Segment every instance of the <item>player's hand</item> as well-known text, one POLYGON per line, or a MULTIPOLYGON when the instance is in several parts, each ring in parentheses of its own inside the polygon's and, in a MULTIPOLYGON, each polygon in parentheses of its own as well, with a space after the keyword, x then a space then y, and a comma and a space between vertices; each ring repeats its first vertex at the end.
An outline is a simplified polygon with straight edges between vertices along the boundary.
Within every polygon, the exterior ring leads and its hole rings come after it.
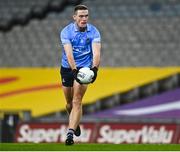
POLYGON ((94 72, 94 77, 92 79, 91 83, 92 83, 96 80, 97 76, 97 74, 98 68, 96 66, 90 69, 94 72))
POLYGON ((77 75, 79 71, 80 70, 74 69, 72 71, 74 79, 80 84, 82 84, 78 78, 77 79, 77 75))

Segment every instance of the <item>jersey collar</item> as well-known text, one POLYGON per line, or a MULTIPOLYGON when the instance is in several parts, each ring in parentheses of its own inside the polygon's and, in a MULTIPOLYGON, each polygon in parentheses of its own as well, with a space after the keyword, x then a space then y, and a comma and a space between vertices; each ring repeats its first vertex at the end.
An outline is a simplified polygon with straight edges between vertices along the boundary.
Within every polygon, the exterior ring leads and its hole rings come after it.
MULTIPOLYGON (((74 29, 75 32, 79 32, 78 28, 76 23, 75 22, 73 23, 74 29)), ((90 27, 88 23, 87 26, 87 31, 90 31, 90 27)))

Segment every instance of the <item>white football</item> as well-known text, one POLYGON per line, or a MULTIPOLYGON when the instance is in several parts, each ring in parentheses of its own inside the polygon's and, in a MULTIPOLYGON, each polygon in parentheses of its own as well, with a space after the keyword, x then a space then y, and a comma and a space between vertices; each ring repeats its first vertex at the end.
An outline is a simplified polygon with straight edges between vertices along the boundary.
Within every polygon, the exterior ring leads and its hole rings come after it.
POLYGON ((92 70, 91 71, 89 67, 84 67, 80 69, 79 70, 79 71, 77 75, 77 77, 80 81, 80 82, 84 84, 88 84, 91 83, 92 79, 94 76, 94 72, 92 70))

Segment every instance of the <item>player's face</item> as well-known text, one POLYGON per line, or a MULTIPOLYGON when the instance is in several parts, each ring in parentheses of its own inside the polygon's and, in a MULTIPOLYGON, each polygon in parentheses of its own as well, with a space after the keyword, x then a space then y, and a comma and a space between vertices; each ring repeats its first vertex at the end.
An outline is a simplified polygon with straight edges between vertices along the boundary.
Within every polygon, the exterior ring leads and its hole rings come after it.
POLYGON ((79 27, 83 27, 82 28, 87 26, 88 18, 88 10, 78 10, 74 16, 73 17, 76 23, 79 27))

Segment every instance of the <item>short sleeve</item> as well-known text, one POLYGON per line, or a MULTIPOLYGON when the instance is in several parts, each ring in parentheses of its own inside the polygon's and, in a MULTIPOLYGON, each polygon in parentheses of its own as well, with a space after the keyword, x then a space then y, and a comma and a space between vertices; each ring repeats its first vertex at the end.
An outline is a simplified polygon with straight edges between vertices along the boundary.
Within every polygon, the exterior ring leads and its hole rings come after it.
POLYGON ((61 42, 63 45, 69 43, 70 43, 69 33, 68 32, 66 28, 62 30, 60 34, 60 38, 61 42))
POLYGON ((100 33, 95 27, 94 29, 94 33, 93 36, 94 34, 92 42, 99 42, 97 43, 101 42, 101 38, 100 33))

